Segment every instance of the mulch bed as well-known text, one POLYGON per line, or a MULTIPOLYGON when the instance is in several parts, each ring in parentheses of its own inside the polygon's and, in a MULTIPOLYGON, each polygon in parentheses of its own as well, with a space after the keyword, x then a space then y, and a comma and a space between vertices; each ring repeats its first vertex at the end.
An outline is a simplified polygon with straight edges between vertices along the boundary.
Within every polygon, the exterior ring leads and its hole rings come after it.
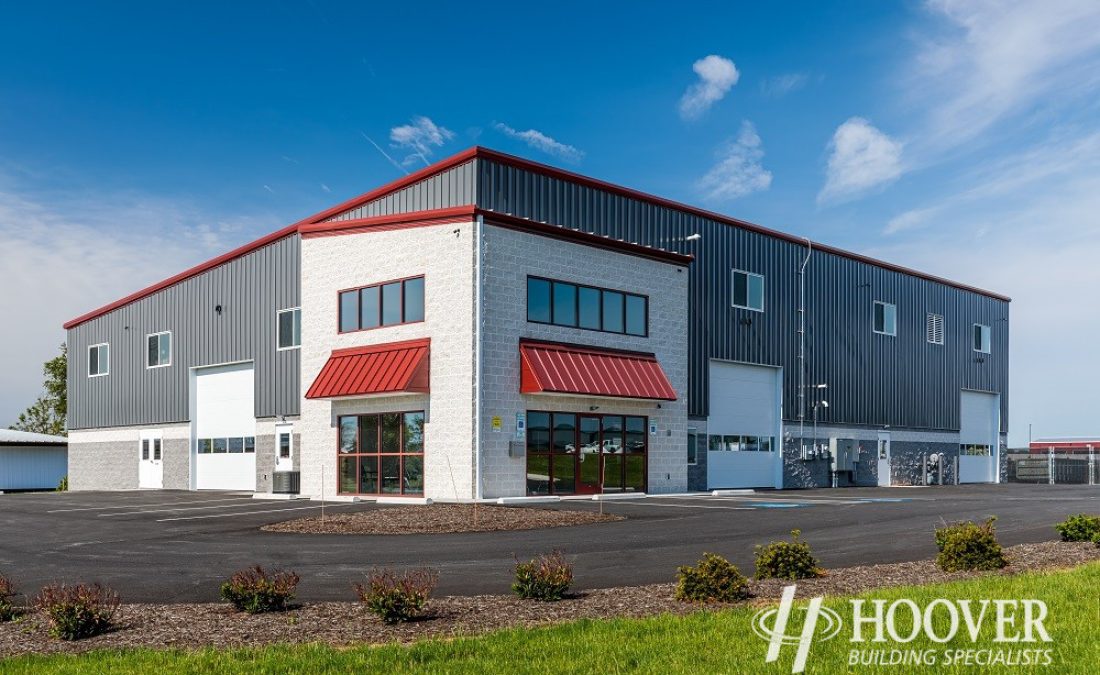
POLYGON ((360 513, 326 515, 323 524, 319 517, 306 517, 263 526, 264 531, 287 533, 312 534, 390 535, 511 531, 582 525, 622 520, 622 516, 586 511, 563 510, 480 505, 462 504, 433 504, 428 506, 406 506, 384 507, 360 513))
MULTIPOLYGON (((73 643, 56 640, 46 636, 43 617, 34 612, 19 621, 0 625, 0 657, 26 653, 80 652, 95 649, 135 647, 182 648, 252 646, 319 642, 338 646, 412 641, 425 638, 472 635, 509 627, 533 627, 585 618, 642 617, 664 614, 688 614, 701 608, 674 600, 674 583, 587 591, 554 604, 520 600, 512 596, 450 596, 433 599, 426 619, 394 626, 384 625, 355 602, 309 603, 287 612, 252 616, 236 613, 224 604, 124 604, 115 631, 73 643)), ((989 573, 944 573, 931 561, 863 566, 830 570, 826 577, 798 582, 800 595, 846 595, 889 586, 923 584, 1021 572, 1067 568, 1100 559, 1100 549, 1089 543, 1048 542, 1007 547, 1010 564, 1004 571, 989 573)), ((751 581, 754 603, 777 599, 788 580, 751 581)), ((711 605, 709 609, 720 609, 729 605, 711 605)))

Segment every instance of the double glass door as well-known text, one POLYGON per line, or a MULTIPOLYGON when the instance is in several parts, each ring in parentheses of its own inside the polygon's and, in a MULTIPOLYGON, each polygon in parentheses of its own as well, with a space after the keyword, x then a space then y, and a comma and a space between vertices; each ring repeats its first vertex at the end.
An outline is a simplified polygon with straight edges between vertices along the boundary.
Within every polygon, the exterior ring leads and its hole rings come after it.
POLYGON ((527 461, 528 494, 584 494, 646 491, 647 418, 636 416, 579 414, 528 411, 527 461))

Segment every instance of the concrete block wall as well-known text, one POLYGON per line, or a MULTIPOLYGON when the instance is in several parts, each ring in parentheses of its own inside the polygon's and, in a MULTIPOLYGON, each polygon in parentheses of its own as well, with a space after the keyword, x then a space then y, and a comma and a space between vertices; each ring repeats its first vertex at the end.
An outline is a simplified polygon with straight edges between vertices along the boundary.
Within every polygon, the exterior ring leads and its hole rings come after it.
POLYGON ((428 407, 430 421, 425 424, 425 494, 451 496, 456 490, 467 498, 473 494, 473 291, 474 285, 473 222, 459 222, 386 231, 307 238, 301 244, 302 376, 302 411, 295 430, 300 436, 302 494, 319 496, 323 474, 326 486, 336 486, 336 410, 351 410, 330 400, 307 400, 304 395, 334 350, 430 337, 430 402, 404 400, 397 402, 371 398, 361 400, 352 407, 363 413, 400 409, 405 410, 428 407), (425 276, 425 321, 343 334, 338 333, 338 291, 419 275, 425 276))
POLYGON ((69 435, 69 488, 74 491, 87 490, 116 490, 139 489, 138 466, 140 454, 140 435, 142 431, 159 430, 163 433, 162 452, 164 489, 188 489, 190 473, 190 425, 185 423, 142 427, 117 427, 71 431, 69 435))
POLYGON ((657 436, 648 436, 648 490, 652 493, 683 492, 688 488, 687 464, 687 311, 688 273, 683 267, 617 252, 487 225, 484 240, 483 416, 482 485, 484 497, 525 495, 526 491, 526 458, 509 456, 507 443, 515 438, 516 413, 531 410, 588 413, 591 406, 599 406, 598 414, 645 415, 658 425, 657 436), (654 353, 679 396, 678 401, 662 402, 620 399, 520 394, 519 339, 526 338, 654 353), (529 275, 629 292, 649 296, 649 337, 630 336, 527 322, 526 283, 529 275), (502 418, 502 432, 491 432, 492 417, 502 418))

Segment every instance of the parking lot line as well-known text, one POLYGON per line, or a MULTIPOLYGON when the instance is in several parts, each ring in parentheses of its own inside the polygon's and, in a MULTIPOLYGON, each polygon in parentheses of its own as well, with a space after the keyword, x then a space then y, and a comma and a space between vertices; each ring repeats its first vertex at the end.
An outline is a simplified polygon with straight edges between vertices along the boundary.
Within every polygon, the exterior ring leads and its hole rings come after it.
MULTIPOLYGON (((260 514, 313 509, 321 509, 321 505, 304 507, 297 507, 256 511, 227 513, 207 515, 189 516, 178 517, 159 519, 155 522, 166 522, 221 518, 239 516, 246 516, 260 514)), ((353 503, 344 503, 340 504, 327 504, 323 507, 328 509, 340 507, 357 506, 361 504, 353 503)))
MULTIPOLYGON (((256 506, 256 500, 252 499, 233 502, 235 503, 201 506, 186 506, 171 508, 147 509, 132 511, 105 513, 98 514, 98 517, 115 517, 155 513, 218 509, 228 509, 240 507, 256 506)), ((191 502, 194 503, 203 503, 201 502, 191 502)))
POLYGON ((648 506, 677 508, 700 509, 740 510, 756 510, 751 507, 718 506, 683 504, 659 503, 653 502, 646 500, 636 502, 624 501, 608 502, 606 508, 610 508, 612 504, 616 506, 648 506))
POLYGON ((196 499, 156 504, 140 505, 131 504, 129 505, 72 508, 48 510, 46 513, 58 513, 88 511, 99 511, 138 508, 148 506, 168 506, 176 504, 206 504, 218 502, 233 501, 243 501, 252 502, 253 498, 244 496, 213 500, 196 499))

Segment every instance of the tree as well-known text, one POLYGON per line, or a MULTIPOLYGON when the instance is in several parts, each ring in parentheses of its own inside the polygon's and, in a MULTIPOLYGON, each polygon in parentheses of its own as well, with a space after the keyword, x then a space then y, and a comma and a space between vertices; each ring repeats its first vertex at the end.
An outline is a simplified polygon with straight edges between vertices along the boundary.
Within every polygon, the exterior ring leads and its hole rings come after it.
POLYGON ((63 342, 60 355, 46 362, 43 368, 45 393, 39 397, 25 412, 21 413, 16 423, 10 427, 17 430, 55 435, 66 435, 67 399, 67 347, 63 342))

